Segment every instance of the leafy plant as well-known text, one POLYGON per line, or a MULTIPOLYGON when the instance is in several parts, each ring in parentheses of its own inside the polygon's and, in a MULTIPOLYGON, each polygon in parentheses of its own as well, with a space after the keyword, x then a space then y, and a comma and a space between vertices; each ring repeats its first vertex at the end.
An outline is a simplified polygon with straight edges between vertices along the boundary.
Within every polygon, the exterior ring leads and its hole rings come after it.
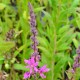
MULTIPOLYGON (((42 79, 45 80, 62 80, 71 79, 69 78, 73 75, 69 72, 70 75, 67 74, 67 71, 72 68, 72 66, 74 62, 74 57, 76 54, 76 49, 80 44, 80 22, 79 24, 80 18, 80 0, 39 0, 0 0, 0 69, 2 74, 5 72, 8 76, 5 77, 5 79, 10 80, 23 80, 23 72, 28 70, 25 68, 24 59, 29 59, 30 56, 32 52, 31 47, 30 48, 31 43, 30 36, 31 36, 29 22, 30 17, 29 15, 28 2, 29 2, 33 5, 36 16, 37 23, 36 27, 38 31, 38 34, 37 39, 39 42, 38 48, 41 56, 41 60, 39 64, 39 66, 41 66, 45 64, 50 68, 50 70, 47 74, 46 72, 46 79, 42 79), (11 32, 8 36, 7 34, 12 30, 14 30, 13 34, 10 39, 10 36, 11 32)), ((74 73, 75 77, 75 80, 79 80, 80 75, 75 75, 74 73)), ((76 74, 79 74, 79 68, 76 72, 76 74)), ((3 76, 5 75, 1 75, 3 76)))

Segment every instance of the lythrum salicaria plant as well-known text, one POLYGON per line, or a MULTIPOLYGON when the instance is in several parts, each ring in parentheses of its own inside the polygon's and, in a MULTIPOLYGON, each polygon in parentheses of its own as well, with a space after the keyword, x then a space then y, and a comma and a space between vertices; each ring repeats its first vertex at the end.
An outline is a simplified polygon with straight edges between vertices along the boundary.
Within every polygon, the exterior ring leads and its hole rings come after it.
POLYGON ((37 44, 38 46, 38 42, 36 38, 36 37, 38 33, 36 27, 36 22, 35 15, 33 11, 33 8, 30 2, 28 4, 29 9, 30 13, 29 11, 30 15, 30 22, 31 30, 32 34, 31 39, 33 43, 32 43, 31 47, 33 50, 33 52, 30 58, 31 59, 26 60, 25 58, 24 62, 27 64, 26 68, 29 68, 29 71, 25 72, 24 75, 24 79, 26 79, 32 77, 36 80, 37 80, 38 77, 36 76, 38 75, 42 78, 46 78, 46 75, 45 77, 44 73, 49 71, 49 69, 45 66, 47 65, 45 65, 40 68, 38 65, 39 62, 41 58, 38 51, 37 44))

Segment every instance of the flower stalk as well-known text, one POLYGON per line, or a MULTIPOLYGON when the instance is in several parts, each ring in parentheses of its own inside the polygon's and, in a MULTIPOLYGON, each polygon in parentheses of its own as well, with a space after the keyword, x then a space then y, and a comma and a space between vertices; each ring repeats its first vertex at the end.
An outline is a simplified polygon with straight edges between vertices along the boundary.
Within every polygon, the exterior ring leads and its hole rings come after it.
POLYGON ((38 41, 36 37, 38 33, 37 29, 36 28, 36 22, 35 15, 33 9, 33 8, 30 2, 28 3, 30 18, 30 25, 32 34, 31 39, 33 43, 32 42, 31 48, 33 49, 33 53, 30 58, 31 59, 27 60, 25 58, 24 62, 27 64, 26 68, 29 68, 29 71, 24 73, 24 79, 26 79, 32 77, 35 79, 33 80, 37 80, 37 74, 39 74, 41 78, 46 78, 46 75, 45 77, 44 73, 49 71, 49 69, 45 66, 47 65, 45 65, 40 68, 38 65, 39 61, 40 61, 40 57, 37 46, 38 45, 38 41))
POLYGON ((29 3, 28 4, 29 8, 30 12, 29 11, 30 17, 30 22, 31 30, 32 34, 31 39, 33 43, 31 46, 31 48, 32 48, 34 52, 33 52, 32 56, 35 57, 35 61, 41 60, 40 59, 40 57, 37 46, 38 45, 38 41, 37 41, 36 37, 38 33, 36 27, 36 21, 35 14, 34 14, 32 5, 29 3))

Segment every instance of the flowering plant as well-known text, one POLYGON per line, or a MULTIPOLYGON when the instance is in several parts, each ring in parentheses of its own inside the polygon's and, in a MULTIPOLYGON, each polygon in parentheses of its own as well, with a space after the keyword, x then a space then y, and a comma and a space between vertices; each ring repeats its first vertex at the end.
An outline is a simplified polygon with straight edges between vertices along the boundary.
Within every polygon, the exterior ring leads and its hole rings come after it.
POLYGON ((31 78, 29 77, 34 76, 35 80, 36 80, 36 74, 38 74, 42 77, 40 78, 46 78, 46 75, 45 77, 44 73, 49 71, 49 69, 45 66, 47 65, 45 65, 40 68, 37 67, 39 67, 38 64, 40 60, 40 57, 37 46, 38 44, 38 42, 36 38, 38 32, 37 32, 36 28, 36 24, 35 15, 33 11, 33 8, 30 2, 28 4, 30 12, 30 23, 32 35, 31 38, 33 42, 32 46, 31 46, 33 50, 34 51, 29 60, 25 60, 23 61, 27 64, 26 68, 29 68, 29 71, 24 73, 24 79, 31 78))

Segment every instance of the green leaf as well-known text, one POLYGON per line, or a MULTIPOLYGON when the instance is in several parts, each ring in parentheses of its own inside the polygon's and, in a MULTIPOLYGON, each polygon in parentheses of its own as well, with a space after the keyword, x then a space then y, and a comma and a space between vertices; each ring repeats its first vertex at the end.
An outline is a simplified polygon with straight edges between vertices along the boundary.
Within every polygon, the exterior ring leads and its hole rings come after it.
POLYGON ((14 65, 14 69, 19 70, 21 70, 26 71, 27 69, 24 65, 16 63, 14 65))
POLYGON ((49 50, 44 47, 40 46, 38 47, 42 52, 43 50, 43 55, 49 58, 51 57, 50 52, 48 51, 49 50))
POLYGON ((14 52, 14 56, 16 57, 20 52, 21 51, 23 50, 25 46, 24 45, 22 46, 17 50, 14 52))
POLYGON ((73 0, 71 7, 76 7, 79 3, 80 0, 73 0))
POLYGON ((79 44, 78 40, 75 38, 74 37, 73 42, 76 48, 78 48, 79 44))
POLYGON ((45 15, 47 19, 52 19, 51 15, 49 13, 45 11, 42 12, 45 14, 45 15))
POLYGON ((43 10, 44 9, 46 8, 44 7, 37 7, 39 8, 35 8, 34 11, 34 12, 38 12, 43 10))
POLYGON ((13 42, 7 42, 1 41, 0 44, 0 52, 4 52, 8 51, 15 46, 15 43, 13 42))
POLYGON ((57 48, 59 52, 60 51, 63 50, 63 51, 71 48, 69 47, 68 43, 64 43, 62 44, 57 48))
POLYGON ((67 25, 62 27, 61 27, 58 32, 60 32, 57 34, 61 34, 65 32, 66 31, 68 31, 69 27, 69 25, 67 25))
POLYGON ((78 26, 79 30, 80 28, 80 19, 77 19, 76 22, 78 26))
POLYGON ((63 43, 67 41, 68 41, 68 39, 72 36, 74 29, 75 28, 71 29, 70 29, 62 34, 57 42, 57 46, 59 46, 63 43))
POLYGON ((77 68, 76 71, 75 75, 73 76, 75 76, 75 80, 79 80, 80 78, 80 68, 77 68))
POLYGON ((0 65, 3 64, 4 58, 2 57, 0 57, 0 65))
POLYGON ((43 46, 47 48, 49 44, 48 40, 44 37, 38 37, 39 43, 43 46))
POLYGON ((0 10, 2 10, 7 6, 5 4, 1 3, 0 4, 0 10))

